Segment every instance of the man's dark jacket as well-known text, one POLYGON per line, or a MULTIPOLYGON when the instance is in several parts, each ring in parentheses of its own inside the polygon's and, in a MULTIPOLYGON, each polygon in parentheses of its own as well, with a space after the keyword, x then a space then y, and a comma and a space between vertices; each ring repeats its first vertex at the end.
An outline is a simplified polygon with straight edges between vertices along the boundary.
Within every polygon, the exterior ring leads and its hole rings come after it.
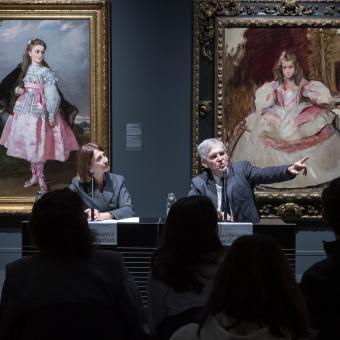
MULTIPOLYGON (((262 184, 267 184, 289 180, 295 177, 288 172, 288 165, 260 168, 253 166, 249 161, 232 161, 229 165, 224 181, 225 185, 224 189, 227 195, 231 208, 233 217, 235 222, 247 222, 258 223, 260 219, 256 206, 254 192, 254 186, 262 184)), ((203 173, 193 178, 191 184, 191 189, 188 195, 204 195, 209 197, 217 209, 217 191, 213 175, 210 170, 205 170, 203 173)))

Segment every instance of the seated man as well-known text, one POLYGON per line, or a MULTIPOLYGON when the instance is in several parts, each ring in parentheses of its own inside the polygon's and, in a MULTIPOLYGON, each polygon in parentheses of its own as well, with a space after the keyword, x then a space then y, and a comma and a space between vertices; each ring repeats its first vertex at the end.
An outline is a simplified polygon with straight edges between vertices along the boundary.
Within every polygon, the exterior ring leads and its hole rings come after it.
POLYGON ((257 168, 247 161, 229 161, 229 159, 225 145, 218 139, 213 138, 205 140, 198 145, 198 153, 205 171, 191 180, 191 189, 187 195, 206 195, 212 200, 219 215, 221 220, 258 223, 260 219, 255 203, 253 189, 257 185, 262 184, 266 184, 291 180, 303 170, 305 176, 307 173, 307 168, 304 162, 309 158, 307 157, 291 165, 257 168))
POLYGON ((332 228, 336 240, 332 242, 324 242, 324 248, 327 255, 327 258, 313 265, 303 274, 300 286, 305 297, 312 327, 317 330, 322 330, 319 339, 340 339, 340 331, 339 327, 340 317, 340 211, 339 207, 340 197, 340 177, 330 182, 328 186, 323 191, 321 197, 323 210, 322 215, 325 224, 332 228), (337 336, 333 333, 337 331, 337 336))

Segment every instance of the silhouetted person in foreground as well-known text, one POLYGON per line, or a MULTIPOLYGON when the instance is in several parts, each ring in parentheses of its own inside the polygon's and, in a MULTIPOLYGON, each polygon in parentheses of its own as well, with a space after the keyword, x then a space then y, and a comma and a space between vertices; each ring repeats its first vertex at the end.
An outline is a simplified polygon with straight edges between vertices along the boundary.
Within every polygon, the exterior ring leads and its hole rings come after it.
MULTIPOLYGON (((95 250, 93 243, 95 239, 88 226, 87 217, 83 209, 83 203, 79 195, 66 188, 46 193, 39 201, 34 204, 30 223, 34 239, 40 251, 37 255, 23 258, 11 263, 6 266, 6 276, 1 297, 1 307, 3 311, 2 330, 5 334, 0 339, 8 339, 12 331, 20 326, 19 319, 20 315, 29 316, 32 310, 48 305, 57 307, 63 304, 80 304, 91 312, 91 307, 111 311, 113 316, 110 323, 100 322, 98 331, 106 330, 105 335, 115 336, 120 339, 145 339, 143 313, 143 307, 140 302, 137 288, 125 268, 120 253, 112 251, 95 250)), ((70 327, 78 321, 80 328, 75 330, 79 337, 90 325, 79 320, 81 309, 70 318, 70 327)), ((55 338, 55 334, 51 331, 45 339, 55 338)), ((69 331, 65 329, 64 339, 68 339, 69 331)), ((60 324, 58 332, 64 328, 65 324, 60 324)), ((34 320, 40 328, 39 320, 34 320)), ((40 339, 38 333, 36 339, 40 339)))
POLYGON ((307 339, 307 313, 302 295, 296 283, 287 258, 274 240, 259 234, 242 236, 235 240, 229 250, 221 264, 215 278, 211 294, 199 318, 198 323, 193 323, 183 327, 173 334, 170 340, 239 340, 243 339, 252 340, 307 339))
POLYGON ((148 283, 148 310, 151 323, 158 339, 164 340, 169 338, 174 331, 187 323, 195 321, 199 312, 206 301, 210 292, 213 280, 223 255, 223 247, 218 236, 217 213, 210 199, 204 196, 195 196, 180 198, 171 208, 167 217, 164 231, 159 245, 152 257, 151 272, 148 283))
POLYGON ((311 322, 311 326, 316 330, 320 332, 318 339, 340 339, 340 177, 330 182, 328 186, 323 191, 321 196, 323 209, 322 214, 323 219, 326 225, 332 228, 335 236, 335 241, 329 242, 324 242, 324 248, 327 255, 327 258, 314 264, 303 274, 301 282, 301 288, 306 300, 311 322))

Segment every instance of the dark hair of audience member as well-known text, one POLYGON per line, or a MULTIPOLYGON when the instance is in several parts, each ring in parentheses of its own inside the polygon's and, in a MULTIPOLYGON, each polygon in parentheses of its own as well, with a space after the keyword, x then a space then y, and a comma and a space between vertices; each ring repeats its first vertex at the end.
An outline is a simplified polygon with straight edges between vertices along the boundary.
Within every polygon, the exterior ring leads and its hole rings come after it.
POLYGON ((104 151, 104 149, 99 145, 95 143, 88 143, 83 145, 82 145, 79 151, 78 150, 77 172, 81 183, 85 183, 90 181, 91 179, 89 175, 89 168, 91 167, 91 163, 94 155, 94 150, 104 151))
POLYGON ((268 326, 269 332, 273 335, 280 337, 287 336, 292 339, 297 339, 307 337, 307 309, 302 295, 299 289, 286 257, 277 243, 269 237, 257 235, 244 235, 235 240, 221 264, 215 278, 210 296, 199 317, 199 333, 205 321, 211 316, 222 313, 234 321, 227 329, 231 329, 242 322, 255 322, 261 327, 268 326))
POLYGON ((210 199, 204 196, 192 196, 179 199, 171 208, 166 219, 165 227, 160 244, 152 258, 151 268, 152 274, 156 279, 160 280, 178 292, 193 290, 200 293, 204 285, 200 277, 204 277, 200 270, 201 264, 214 264, 219 262, 223 247, 218 236, 217 225, 218 221, 216 211, 210 199))
POLYGON ((94 248, 93 243, 95 238, 88 226, 87 217, 84 212, 83 203, 79 195, 67 188, 64 188, 46 193, 34 204, 30 221, 33 237, 40 251, 46 254, 55 256, 59 258, 73 258, 86 257, 90 255, 94 248))
POLYGON ((323 208, 322 215, 325 223, 332 227, 335 234, 340 238, 340 210, 339 206, 340 198, 340 177, 331 181, 327 187, 322 191, 321 199, 323 208))

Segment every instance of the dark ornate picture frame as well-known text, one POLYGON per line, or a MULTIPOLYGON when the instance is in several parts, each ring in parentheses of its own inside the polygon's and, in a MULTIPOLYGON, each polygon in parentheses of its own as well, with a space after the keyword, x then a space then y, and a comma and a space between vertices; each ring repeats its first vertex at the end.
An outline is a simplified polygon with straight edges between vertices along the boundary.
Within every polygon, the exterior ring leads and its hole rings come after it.
MULTIPOLYGON (((79 99, 83 92, 82 102, 86 102, 86 112, 81 112, 81 107, 77 106, 78 114, 84 114, 85 119, 76 121, 77 115, 74 121, 73 129, 80 145, 90 141, 97 143, 103 146, 107 152, 109 159, 111 154, 110 132, 111 128, 111 107, 110 102, 111 98, 110 87, 111 78, 110 65, 110 0, 101 0, 2 0, 0 4, 0 24, 3 30, 9 22, 16 26, 25 25, 28 21, 33 29, 22 30, 20 38, 25 37, 26 44, 29 39, 48 37, 46 53, 47 60, 51 63, 51 68, 56 72, 63 96, 73 103, 75 99, 74 88, 66 92, 63 83, 68 76, 62 68, 66 65, 58 62, 58 60, 51 62, 51 53, 56 44, 59 44, 60 55, 70 63, 73 68, 79 67, 86 62, 86 69, 80 80, 83 84, 85 91, 77 93, 79 99), (79 29, 74 35, 85 42, 82 46, 79 41, 74 41, 75 48, 85 46, 84 59, 80 60, 75 58, 71 46, 65 44, 59 39, 53 40, 43 29, 39 30, 39 27, 45 27, 54 23, 58 23, 62 31, 67 31, 70 26, 83 23, 85 28, 79 34, 79 29)), ((14 192, 8 184, 0 193, 0 214, 29 213, 32 206, 37 187, 23 188, 23 179, 17 180, 18 174, 8 169, 3 164, 3 170, 9 172, 6 178, 1 178, 8 183, 15 183, 17 188, 14 192)), ((69 185, 72 177, 76 175, 76 154, 74 151, 66 162, 48 161, 45 167, 45 177, 49 189, 55 189, 69 185)), ((19 163, 20 169, 27 165, 27 170, 24 175, 29 176, 29 163, 24 160, 7 157, 5 148, 1 146, 1 154, 3 158, 9 158, 8 164, 13 167, 15 162, 19 163)), ((22 59, 22 55, 26 46, 21 42, 18 53, 12 56, 14 68, 22 59)), ((56 36, 60 37, 59 32, 55 32, 56 36)), ((4 40, 2 46, 6 45, 4 40)))
MULTIPOLYGON (((193 74, 192 151, 193 176, 200 172, 200 164, 196 150, 200 141, 214 136, 223 140, 232 152, 231 137, 237 127, 252 109, 250 98, 254 96, 254 91, 248 95, 248 108, 237 112, 226 98, 231 90, 226 85, 228 78, 233 71, 232 67, 226 62, 225 49, 226 44, 225 39, 227 29, 231 35, 236 28, 248 29, 253 36, 265 32, 264 36, 270 36, 271 30, 281 31, 281 35, 290 30, 309 30, 313 35, 324 34, 329 35, 340 29, 340 4, 336 1, 297 1, 293 0, 279 1, 244 1, 196 0, 194 4, 193 74)), ((323 185, 316 185, 297 188, 283 188, 279 189, 264 187, 257 187, 255 192, 261 217, 278 217, 295 220, 319 219, 321 215, 320 195, 323 185)), ((331 81, 326 82, 332 93, 336 92, 339 96, 339 75, 326 69, 323 75, 315 69, 306 76, 324 82, 326 78, 331 81)), ((340 58, 328 60, 325 62, 339 65, 340 58)), ((241 88, 238 96, 235 88, 236 98, 242 98, 241 88)), ((262 67, 257 62, 254 67, 262 67)), ((340 55, 337 51, 332 55, 340 55)), ((264 39, 263 44, 269 43, 264 39)), ((246 72, 247 68, 241 71, 246 72)), ((267 164, 268 166, 277 164, 267 164)))

